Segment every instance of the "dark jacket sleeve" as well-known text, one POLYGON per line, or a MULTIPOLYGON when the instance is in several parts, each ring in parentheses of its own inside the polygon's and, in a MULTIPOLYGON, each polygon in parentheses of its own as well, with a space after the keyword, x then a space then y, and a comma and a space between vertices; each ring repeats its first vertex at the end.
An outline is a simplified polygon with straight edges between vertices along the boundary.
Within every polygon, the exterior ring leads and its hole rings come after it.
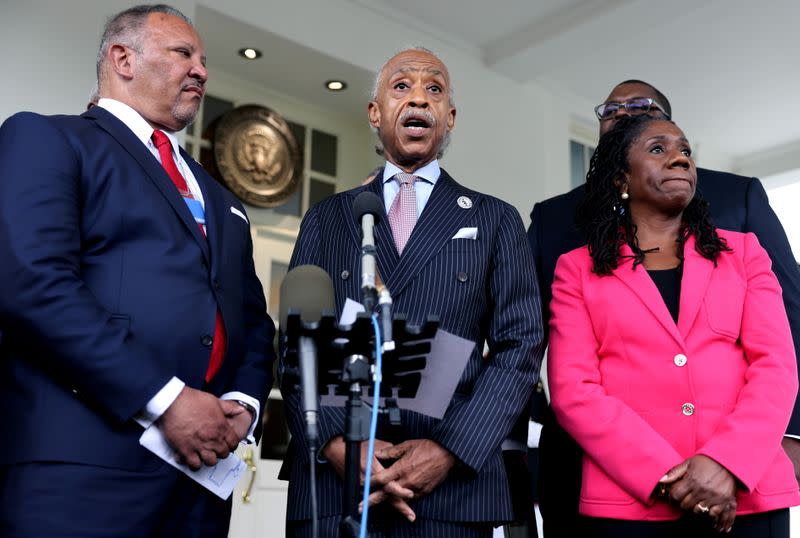
POLYGON ((121 422, 131 419, 173 376, 153 352, 132 333, 125 318, 107 310, 100 304, 82 278, 81 253, 81 225, 83 198, 80 162, 68 136, 49 119, 32 113, 20 113, 8 119, 0 130, 0 321, 9 334, 19 332, 48 352, 41 354, 42 368, 49 372, 55 372, 66 382, 99 403, 121 422))
POLYGON ((538 378, 543 352, 539 297, 535 275, 531 272, 532 261, 519 214, 509 206, 505 211, 495 242, 490 265, 493 269, 487 281, 487 292, 492 299, 493 309, 487 313, 488 325, 488 342, 492 357, 482 371, 469 398, 450 408, 440 423, 435 426, 431 438, 449 450, 463 463, 475 471, 479 471, 486 460, 509 433, 528 402, 538 378))
MULTIPOLYGON (((782 289, 784 303, 789 320, 796 357, 800 348, 800 272, 785 232, 779 220, 769 204, 767 195, 760 181, 753 179, 748 186, 746 201, 747 206, 745 232, 753 232, 769 255, 772 262, 772 268, 777 277, 782 289)), ((795 402, 793 413, 786 434, 800 435, 800 397, 795 402)))

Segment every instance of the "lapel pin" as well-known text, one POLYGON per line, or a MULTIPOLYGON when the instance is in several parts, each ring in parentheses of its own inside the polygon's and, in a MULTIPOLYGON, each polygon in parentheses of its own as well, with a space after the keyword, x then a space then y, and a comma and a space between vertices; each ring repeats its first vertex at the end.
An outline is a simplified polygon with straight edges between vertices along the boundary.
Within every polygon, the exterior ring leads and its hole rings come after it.
POLYGON ((466 196, 460 196, 457 200, 457 205, 463 209, 469 209, 471 208, 473 204, 470 198, 466 196))

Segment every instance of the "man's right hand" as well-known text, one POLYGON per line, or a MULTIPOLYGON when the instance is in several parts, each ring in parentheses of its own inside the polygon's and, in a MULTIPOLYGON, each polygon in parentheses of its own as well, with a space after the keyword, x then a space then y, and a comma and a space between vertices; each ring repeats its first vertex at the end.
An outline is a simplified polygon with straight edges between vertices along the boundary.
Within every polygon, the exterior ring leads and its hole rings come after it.
POLYGON ((158 420, 159 427, 172 447, 177 451, 182 461, 195 471, 203 464, 210 466, 216 465, 218 459, 224 458, 238 446, 239 439, 226 417, 219 399, 211 394, 188 387, 184 387, 179 395, 158 420))
MULTIPOLYGON (((345 474, 345 456, 346 444, 342 436, 333 437, 323 448, 322 452, 324 456, 334 468, 338 475, 343 478, 345 474)), ((398 495, 389 495, 388 502, 399 512, 410 521, 414 521, 416 515, 406 501, 415 497, 412 491, 393 482, 396 486, 398 495)), ((366 471, 366 458, 368 450, 368 441, 363 441, 361 445, 360 458, 361 463, 360 476, 360 483, 363 487, 366 471)), ((377 439, 375 439, 375 452, 392 447, 391 443, 377 439)), ((373 455, 372 470, 373 475, 384 470, 383 465, 373 455)))

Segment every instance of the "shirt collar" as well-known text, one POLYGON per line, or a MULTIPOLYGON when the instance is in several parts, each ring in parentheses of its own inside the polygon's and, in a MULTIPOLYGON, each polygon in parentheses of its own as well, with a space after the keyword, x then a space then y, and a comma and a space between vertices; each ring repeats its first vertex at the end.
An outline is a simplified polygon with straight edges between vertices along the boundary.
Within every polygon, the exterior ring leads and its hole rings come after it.
MULTIPOLYGON (((128 105, 122 102, 109 98, 101 98, 96 105, 103 108, 125 124, 144 145, 148 145, 151 140, 154 130, 150 125, 138 112, 128 105)), ((175 153, 179 154, 179 146, 177 138, 174 132, 162 130, 167 136, 175 153)))
MULTIPOLYGON (((412 172, 412 174, 435 185, 441 173, 437 159, 412 172)), ((405 173, 405 171, 401 169, 391 162, 387 161, 383 173, 383 182, 385 183, 391 180, 397 173, 405 173)))

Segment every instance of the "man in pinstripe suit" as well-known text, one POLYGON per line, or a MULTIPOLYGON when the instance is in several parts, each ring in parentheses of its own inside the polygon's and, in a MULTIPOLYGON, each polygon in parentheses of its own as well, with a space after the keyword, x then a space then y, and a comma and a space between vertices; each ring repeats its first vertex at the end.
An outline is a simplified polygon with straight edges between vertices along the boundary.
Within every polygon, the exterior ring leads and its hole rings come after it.
MULTIPOLYGON (((382 217, 375 229, 379 273, 392 295, 395 313, 405 313, 411 322, 421 322, 428 315, 439 316, 441 329, 477 343, 442 420, 403 410, 400 429, 379 424, 373 487, 370 536, 491 537, 493 525, 512 519, 511 501, 500 446, 525 407, 535 383, 543 350, 538 291, 530 252, 519 213, 509 204, 459 185, 437 164, 456 120, 449 75, 442 61, 425 49, 409 49, 394 56, 380 70, 368 114, 387 161, 374 182, 333 196, 311 208, 303 220, 291 265, 314 264, 323 267, 333 278, 337 308, 340 312, 347 298, 359 300, 360 230, 352 215, 353 198, 366 189, 382 197, 388 215, 401 189, 396 174, 411 174, 417 219, 405 244, 395 244, 400 234, 382 217), (482 360, 483 342, 488 342, 491 359, 482 360)), ((344 465, 344 409, 323 406, 320 410, 321 462, 317 470, 321 535, 336 536, 341 510, 341 476, 344 465)), ((298 395, 290 389, 284 391, 292 437, 287 525, 290 535, 310 536, 310 507, 306 449, 298 395)))

